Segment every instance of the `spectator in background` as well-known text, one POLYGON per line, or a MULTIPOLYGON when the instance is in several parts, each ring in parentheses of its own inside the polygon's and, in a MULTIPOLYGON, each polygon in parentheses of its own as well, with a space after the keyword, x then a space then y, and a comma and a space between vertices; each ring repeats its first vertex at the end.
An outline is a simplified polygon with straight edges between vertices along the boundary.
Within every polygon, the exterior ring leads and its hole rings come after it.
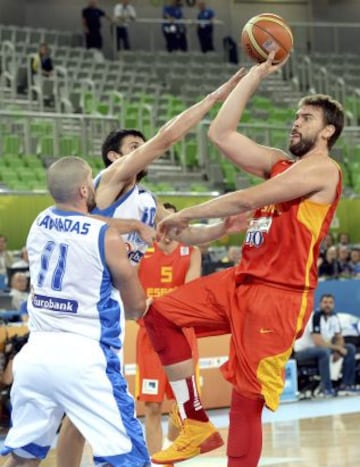
POLYGON ((184 24, 178 21, 183 19, 183 14, 181 4, 177 0, 173 0, 163 7, 163 18, 168 20, 162 24, 162 29, 166 42, 166 47, 168 52, 172 52, 178 50, 187 51, 187 47, 186 28, 184 24))
POLYGON ((0 289, 2 289, 6 288, 7 284, 7 269, 11 267, 14 261, 12 254, 7 251, 7 239, 4 234, 0 234, 0 289))
POLYGON ((315 358, 318 362, 318 366, 321 380, 322 391, 325 396, 335 396, 330 377, 330 359, 337 360, 343 357, 342 372, 342 380, 338 395, 347 395, 356 394, 353 388, 355 380, 355 366, 356 362, 355 357, 356 350, 354 345, 350 344, 345 344, 341 331, 340 322, 335 311, 335 300, 333 295, 329 294, 323 294, 320 300, 320 309, 314 312, 310 319, 302 337, 295 342, 295 356, 298 361, 315 358))
POLYGON ((233 245, 228 247, 228 261, 229 261, 234 264, 232 265, 236 265, 240 262, 241 258, 241 246, 235 246, 233 245))
POLYGON ((21 250, 20 259, 14 261, 11 267, 12 268, 29 268, 28 252, 27 251, 26 246, 23 246, 21 250))
POLYGON ((350 235, 346 232, 341 232, 343 233, 339 233, 339 242, 338 240, 339 245, 349 246, 350 244, 350 235))
POLYGON ((86 48, 89 49, 93 48, 96 49, 101 50, 103 45, 103 41, 101 31, 101 23, 100 19, 104 17, 110 21, 111 19, 105 12, 97 7, 97 0, 90 0, 87 7, 82 10, 82 21, 85 34, 86 44, 86 48))
POLYGON ((201 253, 201 262, 202 266, 201 275, 204 276, 208 275, 214 272, 215 270, 215 264, 212 259, 211 255, 209 251, 209 247, 212 243, 205 243, 207 244, 203 244, 199 245, 199 246, 201 253))
POLYGON ((121 42, 125 50, 130 50, 130 45, 128 31, 128 25, 131 21, 135 21, 136 17, 136 12, 134 7, 129 4, 129 0, 124 0, 116 4, 114 10, 114 16, 113 20, 116 25, 117 50, 121 50, 121 42))
POLYGON ((334 239, 333 235, 329 232, 324 238, 320 246, 320 256, 321 258, 325 258, 325 254, 328 248, 334 245, 334 239))
POLYGON ((33 59, 31 65, 33 75, 34 74, 41 72, 43 76, 49 77, 53 74, 54 68, 51 56, 50 55, 50 51, 46 43, 41 43, 39 47, 38 52, 33 59))
POLYGON ((201 51, 204 53, 214 50, 213 39, 213 20, 215 16, 214 10, 207 8, 205 2, 201 1, 198 4, 199 12, 197 16, 197 20, 202 22, 197 26, 197 32, 199 40, 201 51))
POLYGON ((335 246, 331 246, 326 250, 324 258, 319 258, 319 269, 318 271, 319 277, 323 277, 336 278, 340 275, 341 270, 339 262, 337 258, 337 249, 335 246))
POLYGON ((338 260, 340 268, 340 272, 341 276, 348 276, 348 277, 352 275, 352 269, 350 263, 350 249, 347 245, 339 244, 338 249, 338 260))
POLYGON ((350 253, 350 259, 349 263, 351 270, 351 275, 359 277, 360 275, 360 249, 356 248, 353 248, 350 253))
POLYGON ((11 279, 11 287, 10 294, 12 297, 12 306, 13 310, 20 311, 23 303, 27 301, 28 297, 28 291, 27 293, 28 285, 28 279, 25 273, 21 272, 16 272, 11 279))

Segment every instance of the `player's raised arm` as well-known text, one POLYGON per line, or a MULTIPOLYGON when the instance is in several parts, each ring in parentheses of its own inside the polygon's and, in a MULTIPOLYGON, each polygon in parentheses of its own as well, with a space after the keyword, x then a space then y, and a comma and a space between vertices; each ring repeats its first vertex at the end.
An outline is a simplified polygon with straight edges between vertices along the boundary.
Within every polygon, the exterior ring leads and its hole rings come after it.
POLYGON ((238 125, 247 103, 261 82, 265 77, 281 68, 285 62, 277 65, 272 65, 273 52, 271 53, 267 61, 259 65, 252 67, 249 72, 236 86, 224 103, 209 128, 208 136, 224 154, 228 158, 237 166, 250 173, 264 178, 268 178, 273 164, 280 159, 286 158, 286 155, 280 150, 261 145, 242 134, 237 131, 238 125))
POLYGON ((229 80, 203 99, 180 114, 172 119, 161 128, 155 136, 129 154, 116 160, 104 171, 103 177, 105 184, 118 184, 128 180, 135 176, 141 171, 178 141, 192 128, 201 121, 201 120, 216 102, 223 101, 229 94, 245 73, 245 69, 241 69, 229 79, 229 80))
POLYGON ((106 231, 105 242, 105 252, 106 262, 110 270, 114 286, 119 290, 124 306, 127 319, 138 319, 144 313, 146 305, 146 298, 137 273, 136 268, 132 267, 128 259, 127 251, 123 241, 116 230, 111 227, 106 231))

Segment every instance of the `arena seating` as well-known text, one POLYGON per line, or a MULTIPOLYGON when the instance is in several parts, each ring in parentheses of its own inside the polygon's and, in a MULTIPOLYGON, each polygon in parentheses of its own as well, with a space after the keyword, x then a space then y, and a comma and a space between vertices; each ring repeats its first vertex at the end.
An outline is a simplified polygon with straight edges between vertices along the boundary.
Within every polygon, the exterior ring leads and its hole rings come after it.
MULTIPOLYGON (((1 183, 12 189, 38 189, 44 187, 44 176, 39 173, 52 157, 74 154, 88 157, 90 161, 97 160, 100 147, 105 131, 116 126, 141 128, 148 139, 164 123, 227 79, 237 69, 235 65, 224 62, 224 55, 215 53, 203 54, 198 52, 178 53, 139 51, 122 51, 118 61, 107 60, 90 50, 78 46, 78 38, 68 32, 0 25, 1 54, 0 101, 3 110, 0 114, 0 128, 4 137, 0 145, 1 167, 12 167, 11 157, 26 168, 31 164, 41 164, 35 179, 26 179, 26 172, 3 173, 1 183), (33 82, 30 59, 43 40, 49 44, 56 70, 52 78, 39 77, 33 82), (25 109, 40 114, 27 114, 25 109)), ((360 95, 353 86, 358 86, 359 59, 351 54, 314 54, 310 56, 293 57, 285 70, 265 82, 259 95, 253 97, 242 118, 242 131, 258 142, 286 149, 288 129, 294 115, 292 109, 304 91, 330 92, 347 105, 348 124, 358 124, 360 116, 360 95)), ((205 137, 209 121, 204 121, 200 128, 191 133, 154 166, 149 183, 161 190, 164 174, 174 190, 181 189, 204 191, 213 189, 228 190, 258 183, 258 179, 235 169, 205 137)), ((360 131, 348 129, 334 153, 336 158, 342 164, 349 194, 360 193, 360 131)), ((209 113, 209 119, 213 118, 217 111, 218 106, 209 113)), ((95 172, 101 168, 92 162, 95 172)))

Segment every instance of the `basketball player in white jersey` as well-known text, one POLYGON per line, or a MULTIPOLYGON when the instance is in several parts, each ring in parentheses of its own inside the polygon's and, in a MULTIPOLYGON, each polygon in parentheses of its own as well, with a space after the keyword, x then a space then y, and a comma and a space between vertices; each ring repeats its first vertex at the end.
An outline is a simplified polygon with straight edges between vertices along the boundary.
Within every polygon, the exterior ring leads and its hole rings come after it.
POLYGON ((145 311, 145 297, 135 269, 129 263, 125 246, 118 233, 102 221, 87 216, 89 208, 93 208, 95 200, 91 169, 83 159, 68 156, 52 164, 48 171, 48 187, 56 205, 40 213, 30 229, 27 241, 32 289, 28 302, 30 334, 29 341, 14 359, 14 381, 11 393, 12 413, 12 426, 6 438, 2 454, 11 453, 5 465, 9 467, 21 466, 37 466, 48 452, 64 413, 68 416, 92 446, 95 464, 134 467, 144 467, 150 464, 141 426, 134 415, 134 400, 127 391, 127 384, 121 373, 117 350, 124 344, 119 340, 121 316, 126 308, 127 318, 138 319, 145 311))

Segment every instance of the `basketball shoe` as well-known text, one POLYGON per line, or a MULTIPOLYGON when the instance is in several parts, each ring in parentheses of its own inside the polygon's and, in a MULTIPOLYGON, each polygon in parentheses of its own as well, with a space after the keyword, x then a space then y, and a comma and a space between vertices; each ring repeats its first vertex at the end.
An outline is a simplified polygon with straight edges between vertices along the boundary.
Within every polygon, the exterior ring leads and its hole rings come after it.
POLYGON ((169 464, 183 461, 204 453, 211 451, 225 444, 214 426, 210 421, 204 422, 186 418, 183 423, 180 434, 172 444, 167 449, 158 452, 152 455, 152 463, 157 464, 169 464))

